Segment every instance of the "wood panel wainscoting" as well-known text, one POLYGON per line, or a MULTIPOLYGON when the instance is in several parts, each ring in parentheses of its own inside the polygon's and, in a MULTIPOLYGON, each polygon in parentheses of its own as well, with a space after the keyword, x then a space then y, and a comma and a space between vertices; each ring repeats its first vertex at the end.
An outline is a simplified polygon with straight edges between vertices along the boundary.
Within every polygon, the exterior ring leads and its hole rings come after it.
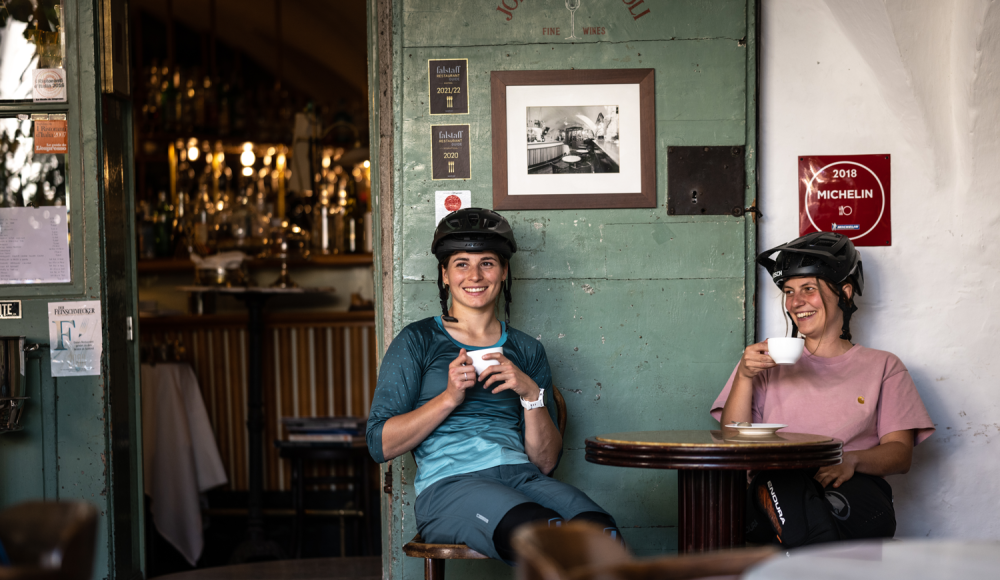
MULTIPOLYGON (((374 312, 365 312, 277 313, 265 314, 264 359, 264 491, 291 490, 291 468, 279 455, 272 441, 287 438, 281 423, 282 416, 368 416, 375 385, 376 369, 376 345, 374 312)), ((144 351, 163 344, 174 345, 180 356, 194 368, 230 483, 222 489, 240 491, 248 489, 248 450, 246 425, 247 359, 246 313, 195 316, 191 315, 147 318, 140 320, 140 340, 144 351)), ((307 466, 307 476, 323 477, 335 475, 327 465, 307 466)))

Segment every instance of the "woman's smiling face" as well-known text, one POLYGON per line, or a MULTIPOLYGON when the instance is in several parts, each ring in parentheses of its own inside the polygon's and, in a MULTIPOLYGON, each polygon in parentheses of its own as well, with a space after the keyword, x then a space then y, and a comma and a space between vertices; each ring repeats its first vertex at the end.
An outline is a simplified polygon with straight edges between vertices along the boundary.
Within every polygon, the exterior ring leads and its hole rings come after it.
POLYGON ((447 264, 443 271, 443 283, 448 285, 453 302, 453 306, 458 305, 472 309, 493 308, 502 289, 502 284, 506 277, 507 269, 502 263, 498 255, 492 252, 476 253, 460 252, 449 257, 447 264))
MULTIPOLYGON (((826 283, 821 283, 816 277, 800 277, 786 280, 783 285, 783 291, 785 295, 785 308, 792 316, 802 335, 809 337, 818 337, 822 335, 827 327, 827 322, 839 314, 838 298, 826 283)), ((835 328, 839 328, 841 321, 837 319, 835 328)))

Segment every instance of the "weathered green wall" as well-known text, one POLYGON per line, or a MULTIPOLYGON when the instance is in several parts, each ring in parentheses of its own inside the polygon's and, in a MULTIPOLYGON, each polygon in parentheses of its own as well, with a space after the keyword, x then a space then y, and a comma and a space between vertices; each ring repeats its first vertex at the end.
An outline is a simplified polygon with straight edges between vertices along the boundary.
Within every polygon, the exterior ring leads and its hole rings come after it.
MULTIPOLYGON (((562 462, 555 476, 583 490, 615 516, 629 545, 641 556, 676 550, 676 479, 674 473, 591 465, 584 461, 584 438, 614 431, 712 428, 715 424, 706 413, 739 356, 748 333, 747 247, 753 248, 753 231, 746 219, 726 216, 670 217, 666 210, 666 154, 668 145, 747 145, 748 167, 754 164, 755 81, 753 0, 648 0, 632 12, 651 11, 636 20, 629 11, 629 0, 584 0, 576 15, 576 43, 568 41, 569 14, 561 0, 507 0, 512 19, 487 0, 396 0, 393 4, 394 188, 393 303, 380 306, 392 309, 394 333, 413 321, 437 314, 435 259, 428 252, 434 225, 434 190, 470 189, 473 206, 492 207, 490 71, 501 70, 655 68, 658 206, 654 209, 503 212, 513 225, 520 249, 512 262, 515 279, 512 325, 540 338, 547 351, 556 384, 565 394, 569 415, 562 462), (426 67, 429 58, 469 58, 470 115, 428 116, 426 67), (466 182, 431 182, 429 124, 470 123, 473 177, 466 182), (583 36, 583 27, 604 27, 606 35, 583 36), (543 35, 543 28, 560 28, 560 35, 543 35)), ((386 563, 395 578, 420 578, 422 562, 403 556, 399 547, 415 534, 412 506, 414 466, 407 456, 404 467, 394 462, 391 522, 386 563)), ((509 578, 511 571, 497 562, 449 562, 449 575, 509 578)), ((753 170, 748 171, 747 201, 755 199, 753 170)))

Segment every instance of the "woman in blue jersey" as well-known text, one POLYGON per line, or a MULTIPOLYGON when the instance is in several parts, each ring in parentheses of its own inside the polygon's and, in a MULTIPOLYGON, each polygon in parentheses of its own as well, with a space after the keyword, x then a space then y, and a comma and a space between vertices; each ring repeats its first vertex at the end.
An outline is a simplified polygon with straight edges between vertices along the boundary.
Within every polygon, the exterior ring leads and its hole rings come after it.
POLYGON ((602 526, 608 534, 620 539, 615 520, 581 491, 547 476, 556 468, 563 442, 556 426, 549 365, 541 342, 508 326, 512 282, 508 263, 517 247, 506 219, 491 210, 469 208, 446 215, 435 231, 432 251, 439 261, 438 280, 443 315, 409 324, 391 343, 382 362, 367 428, 367 443, 372 457, 380 463, 412 451, 417 464, 415 513, 418 530, 426 543, 464 543, 484 554, 512 563, 514 557, 510 544, 511 533, 520 524, 541 520, 557 526, 564 520, 586 520, 602 526), (489 347, 502 347, 503 353, 484 354, 483 358, 500 362, 477 375, 468 352, 489 347), (495 313, 502 293, 506 323, 499 320, 495 313))

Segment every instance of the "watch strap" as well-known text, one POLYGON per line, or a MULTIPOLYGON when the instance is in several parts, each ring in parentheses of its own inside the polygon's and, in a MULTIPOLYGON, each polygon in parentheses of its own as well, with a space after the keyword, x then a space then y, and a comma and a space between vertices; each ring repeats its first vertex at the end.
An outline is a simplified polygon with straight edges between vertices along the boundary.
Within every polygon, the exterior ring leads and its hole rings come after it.
POLYGON ((545 389, 540 388, 539 391, 538 400, 529 402, 522 398, 520 400, 522 407, 527 410, 544 407, 544 393, 545 389))

